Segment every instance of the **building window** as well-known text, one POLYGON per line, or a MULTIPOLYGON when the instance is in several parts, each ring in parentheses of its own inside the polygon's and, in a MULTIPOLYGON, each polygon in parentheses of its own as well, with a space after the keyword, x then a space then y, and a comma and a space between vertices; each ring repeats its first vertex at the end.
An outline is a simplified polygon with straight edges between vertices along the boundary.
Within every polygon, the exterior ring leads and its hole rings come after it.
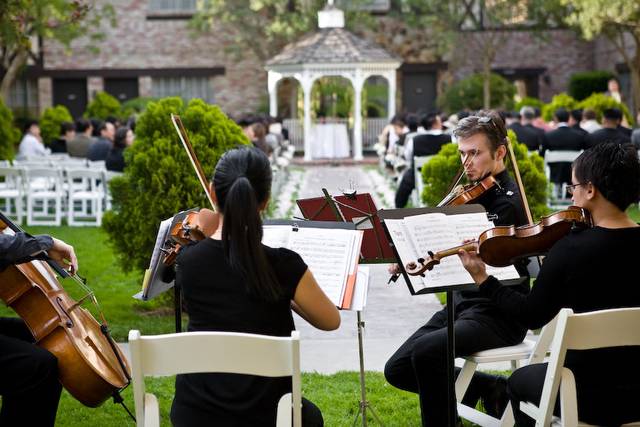
POLYGON ((193 13, 197 11, 196 2, 198 0, 150 0, 149 5, 149 12, 153 13, 157 12, 168 13, 193 13))
POLYGON ((187 101, 193 98, 199 98, 209 103, 214 103, 214 98, 209 77, 153 77, 152 82, 152 96, 155 98, 162 98, 172 96, 178 96, 187 101))
POLYGON ((38 85, 36 79, 29 79, 19 78, 10 87, 6 105, 13 110, 19 115, 30 116, 34 117, 38 115, 38 85))

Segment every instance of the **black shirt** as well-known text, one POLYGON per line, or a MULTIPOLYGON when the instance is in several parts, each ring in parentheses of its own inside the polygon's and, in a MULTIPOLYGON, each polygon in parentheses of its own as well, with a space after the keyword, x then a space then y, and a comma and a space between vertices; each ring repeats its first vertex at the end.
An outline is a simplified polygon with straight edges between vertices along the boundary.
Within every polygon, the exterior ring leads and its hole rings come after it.
POLYGON ((45 251, 50 249, 53 245, 53 240, 50 236, 44 235, 32 236, 26 233, 19 232, 14 235, 4 234, 0 233, 0 271, 13 264, 19 264, 30 261, 36 258, 45 251))
MULTIPOLYGON (((274 249, 264 246, 267 257, 283 290, 283 298, 274 302, 267 301, 251 294, 242 278, 232 270, 226 259, 221 241, 209 238, 182 249, 177 260, 176 282, 182 286, 184 298, 189 316, 188 331, 222 331, 250 333, 277 336, 290 336, 291 331, 295 329, 290 305, 300 280, 307 269, 306 265, 297 253, 284 248, 274 249)), ((172 423, 179 426, 211 425, 214 420, 217 426, 275 425, 277 403, 283 394, 291 392, 291 378, 266 378, 247 375, 229 374, 203 374, 178 375, 176 379, 176 391, 171 414, 172 423)))
POLYGON ((602 128, 590 134, 587 138, 587 146, 589 148, 602 143, 611 142, 621 144, 630 143, 631 141, 630 137, 625 134, 617 129, 607 128, 602 128))
MULTIPOLYGON (((491 299, 505 315, 532 329, 541 327, 554 318, 561 308, 571 308, 577 313, 606 309, 640 306, 640 289, 637 285, 637 249, 640 244, 640 227, 618 229, 594 228, 572 232, 554 245, 546 257, 534 286, 527 296, 505 286, 492 276, 480 286, 481 293, 491 299)), ((632 385, 636 394, 640 392, 640 369, 637 364, 640 357, 640 347, 618 348, 568 352, 565 365, 573 371, 579 389, 581 385, 632 385)))
POLYGON ((106 169, 110 171, 122 172, 125 166, 125 162, 123 154, 125 148, 117 147, 112 147, 109 151, 105 163, 106 169))
MULTIPOLYGON (((520 226, 528 223, 522 204, 518 187, 506 170, 494 176, 500 185, 487 191, 475 202, 483 206, 489 215, 497 216, 493 223, 497 226, 506 226, 513 225, 520 226)), ((485 317, 495 325, 501 325, 496 328, 496 333, 503 334, 505 339, 517 341, 523 339, 527 329, 519 324, 508 319, 501 313, 490 299, 480 293, 477 289, 454 292, 455 312, 457 317, 472 313, 485 317)), ((529 292, 529 284, 525 283, 514 287, 518 292, 525 293, 529 292)), ((524 269, 520 266, 517 271, 524 275, 524 269)))

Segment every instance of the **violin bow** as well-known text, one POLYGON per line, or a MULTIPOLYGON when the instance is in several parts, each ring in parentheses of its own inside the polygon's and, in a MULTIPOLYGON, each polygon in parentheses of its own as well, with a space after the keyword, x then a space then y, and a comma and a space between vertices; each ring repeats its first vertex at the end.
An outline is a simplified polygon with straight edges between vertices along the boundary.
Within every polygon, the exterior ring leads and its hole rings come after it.
POLYGON ((527 218, 529 225, 533 225, 533 220, 522 180, 514 153, 511 142, 508 135, 506 139, 507 143, 507 147, 512 165, 513 165, 514 172, 516 179, 516 181, 520 191, 520 194, 527 218))
POLYGON ((194 150, 188 138, 186 130, 179 116, 171 113, 171 119, 174 126, 185 149, 201 185, 205 192, 214 212, 217 212, 212 195, 209 190, 208 182, 200 163, 197 158, 194 150))

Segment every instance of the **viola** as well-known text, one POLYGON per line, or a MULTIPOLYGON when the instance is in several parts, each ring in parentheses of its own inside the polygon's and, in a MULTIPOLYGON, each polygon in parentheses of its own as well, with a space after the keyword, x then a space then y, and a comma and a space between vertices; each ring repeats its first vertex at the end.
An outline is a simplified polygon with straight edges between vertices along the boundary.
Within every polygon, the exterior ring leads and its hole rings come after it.
MULTIPOLYGON (((0 273, 0 298, 20 316, 34 337, 36 344, 54 354, 58 361, 59 379, 64 388, 75 398, 83 404, 90 407, 97 407, 110 397, 115 395, 130 384, 130 369, 126 358, 109 334, 105 320, 102 324, 97 322, 90 312, 81 306, 82 302, 89 298, 97 303, 91 291, 77 303, 69 296, 57 279, 54 269, 65 278, 70 275, 52 261, 35 260, 26 263, 10 266, 0 273)), ((16 232, 22 230, 0 214, 0 230, 6 233, 16 232)))
POLYGON ((178 220, 172 227, 169 236, 168 248, 164 250, 165 254, 163 261, 165 265, 172 265, 174 262, 181 248, 188 243, 202 240, 213 234, 218 229, 219 223, 219 213, 204 208, 199 210, 191 210, 184 213, 184 217, 180 220, 181 214, 177 214, 178 220))
POLYGON ((420 275, 438 265, 443 258, 457 254, 459 250, 475 250, 486 264, 497 267, 504 267, 512 264, 518 260, 524 258, 542 255, 552 247, 554 243, 567 234, 574 228, 590 228, 592 224, 589 212, 583 208, 572 206, 567 209, 542 218, 538 223, 519 227, 509 226, 498 226, 482 232, 477 240, 458 246, 433 253, 431 252, 414 262, 408 263, 405 268, 409 275, 420 275))
POLYGON ((436 207, 449 206, 455 206, 472 203, 482 196, 487 191, 494 187, 499 185, 497 181, 493 176, 489 175, 480 181, 472 184, 468 184, 464 186, 458 186, 443 199, 436 207))

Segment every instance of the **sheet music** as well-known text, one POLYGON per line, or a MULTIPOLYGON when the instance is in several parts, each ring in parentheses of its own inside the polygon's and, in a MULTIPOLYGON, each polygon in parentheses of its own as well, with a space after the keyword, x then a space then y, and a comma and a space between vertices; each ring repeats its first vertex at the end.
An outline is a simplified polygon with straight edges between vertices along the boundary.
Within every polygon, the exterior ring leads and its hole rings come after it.
POLYGON ((173 282, 167 283, 161 280, 162 273, 166 267, 164 265, 161 258, 163 246, 169 235, 171 227, 174 217, 162 220, 159 226, 158 232, 149 266, 143 280, 142 291, 133 297, 141 300, 148 300, 169 289, 173 286, 173 282))
POLYGON ((350 310, 357 311, 362 311, 365 307, 367 298, 370 274, 370 267, 358 266, 357 276, 356 283, 354 291, 354 295, 352 303, 350 310))
POLYGON ((292 231, 292 226, 272 225, 264 225, 263 228, 263 234, 262 243, 267 246, 274 248, 288 247, 289 236, 292 231))
MULTIPOLYGON (((403 219, 394 220, 386 218, 385 223, 393 242, 400 257, 401 262, 405 264, 413 260, 416 260, 419 256, 411 240, 405 237, 409 234, 404 223, 403 219)), ((408 275, 409 279, 415 291, 426 288, 421 276, 414 276, 408 275)))

